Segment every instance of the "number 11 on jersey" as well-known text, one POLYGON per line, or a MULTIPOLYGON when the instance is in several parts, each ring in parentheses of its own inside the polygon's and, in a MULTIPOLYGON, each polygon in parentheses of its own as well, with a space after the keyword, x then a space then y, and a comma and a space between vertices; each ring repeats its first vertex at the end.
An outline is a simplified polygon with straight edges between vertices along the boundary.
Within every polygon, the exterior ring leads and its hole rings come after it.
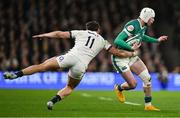
POLYGON ((93 45, 95 39, 93 38, 92 40, 91 36, 89 36, 87 41, 85 45, 85 46, 89 46, 90 49, 93 45))

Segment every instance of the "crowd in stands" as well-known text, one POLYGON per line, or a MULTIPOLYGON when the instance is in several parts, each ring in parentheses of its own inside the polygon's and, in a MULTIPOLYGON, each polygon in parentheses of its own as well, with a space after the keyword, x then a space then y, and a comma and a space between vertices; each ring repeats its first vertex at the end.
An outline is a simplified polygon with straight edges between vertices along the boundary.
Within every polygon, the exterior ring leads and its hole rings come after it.
MULTIPOLYGON (((92 20, 96 20, 100 23, 103 37, 113 43, 113 41, 121 30, 126 22, 133 19, 138 18, 141 9, 147 6, 153 8, 156 13, 155 23, 148 29, 147 34, 154 37, 158 37, 164 33, 164 34, 169 36, 169 40, 161 44, 150 44, 144 43, 140 49, 140 56, 147 66, 150 72, 168 71, 173 72, 179 72, 180 54, 180 2, 177 0, 172 1, 168 0, 157 0, 153 1, 135 0, 4 0, 0 2, 0 70, 18 70, 34 64, 38 64, 51 57, 66 53, 74 45, 73 40, 66 40, 52 39, 42 40, 32 39, 32 36, 37 34, 59 30, 67 31, 77 29, 85 29, 85 23, 92 20)), ((111 62, 111 55, 104 50, 92 61, 87 71, 114 71, 111 62)))

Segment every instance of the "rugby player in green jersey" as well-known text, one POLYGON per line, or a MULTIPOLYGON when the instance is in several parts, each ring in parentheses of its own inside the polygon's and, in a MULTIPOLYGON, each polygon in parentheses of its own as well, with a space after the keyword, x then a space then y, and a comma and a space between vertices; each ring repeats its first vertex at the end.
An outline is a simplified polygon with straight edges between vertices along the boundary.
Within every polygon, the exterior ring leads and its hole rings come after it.
MULTIPOLYGON (((137 82, 132 73, 133 72, 139 76, 142 79, 143 83, 143 87, 145 96, 144 98, 145 102, 145 106, 144 110, 152 110, 159 111, 161 110, 155 107, 151 104, 152 97, 151 92, 151 77, 148 71, 146 66, 138 56, 131 57, 125 58, 120 58, 114 55, 113 54, 112 59, 113 65, 115 69, 121 73, 126 82, 125 82, 121 84, 116 84, 114 88, 119 101, 121 102, 125 102, 125 97, 123 94, 123 90, 130 90, 136 88, 137 82)), ((114 45, 115 44, 117 48, 126 50, 131 51, 135 50, 132 48, 133 44, 138 42, 140 45, 142 41, 143 42, 156 43, 167 40, 168 36, 161 36, 157 39, 146 35, 145 34, 147 27, 152 25, 154 21, 155 13, 153 9, 149 8, 143 8, 140 13, 139 19, 135 19, 128 22, 124 27, 124 28, 118 35, 114 41, 114 45)))

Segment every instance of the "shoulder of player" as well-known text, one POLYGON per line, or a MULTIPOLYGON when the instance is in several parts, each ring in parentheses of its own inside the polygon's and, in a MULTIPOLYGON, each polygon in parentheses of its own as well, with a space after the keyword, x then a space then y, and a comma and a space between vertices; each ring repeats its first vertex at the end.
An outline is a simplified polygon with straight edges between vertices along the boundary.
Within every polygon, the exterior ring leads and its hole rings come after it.
POLYGON ((101 35, 94 31, 88 30, 71 30, 80 34, 81 33, 93 35, 104 40, 104 39, 101 35))
POLYGON ((93 31, 87 30, 87 33, 91 35, 104 40, 104 38, 99 34, 95 31, 93 31))
POLYGON ((103 40, 107 40, 99 34, 98 33, 98 37, 103 40))
POLYGON ((130 20, 130 21, 125 24, 127 25, 133 25, 139 23, 138 19, 132 19, 134 20, 130 20))
POLYGON ((131 32, 135 30, 136 30, 136 29, 138 26, 139 25, 139 21, 136 19, 134 19, 132 20, 127 23, 126 23, 125 27, 127 30, 127 31, 131 32))
POLYGON ((71 30, 70 33, 77 36, 87 35, 87 30, 71 30))
POLYGON ((97 32, 89 30, 86 30, 86 32, 92 35, 97 36, 98 36, 97 32))
POLYGON ((72 30, 69 32, 85 32, 87 30, 72 30))

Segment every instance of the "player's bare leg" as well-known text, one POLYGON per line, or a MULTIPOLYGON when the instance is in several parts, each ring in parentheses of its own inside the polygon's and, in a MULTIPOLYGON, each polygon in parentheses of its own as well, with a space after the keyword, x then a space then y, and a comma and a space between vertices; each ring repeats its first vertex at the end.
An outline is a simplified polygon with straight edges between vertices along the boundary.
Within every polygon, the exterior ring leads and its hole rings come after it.
POLYGON ((151 92, 152 94, 151 87, 151 78, 148 71, 147 70, 146 66, 145 65, 141 60, 137 60, 131 67, 131 70, 135 73, 142 79, 143 83, 143 87, 145 96, 144 101, 145 99, 145 110, 152 110, 159 111, 159 109, 155 108, 151 103, 152 97, 151 92))
POLYGON ((57 102, 61 100, 67 96, 71 94, 75 87, 80 83, 81 79, 75 79, 69 76, 68 77, 68 82, 66 86, 62 89, 58 91, 57 95, 53 97, 50 101, 47 102, 47 108, 50 110, 52 110, 53 105, 57 102))
POLYGON ((134 89, 135 88, 137 84, 136 80, 135 80, 133 75, 131 71, 129 70, 127 71, 122 73, 122 75, 126 82, 125 82, 122 84, 121 85, 117 84, 115 85, 114 89, 118 98, 119 101, 123 103, 124 101, 125 103, 125 97, 123 93, 123 90, 127 90, 134 89))
POLYGON ((4 73, 4 78, 7 79, 14 79, 20 77, 24 75, 29 75, 39 72, 41 72, 55 70, 59 69, 59 66, 56 60, 56 57, 53 57, 49 59, 42 63, 37 65, 33 65, 26 68, 22 70, 15 73, 8 72, 4 73))

